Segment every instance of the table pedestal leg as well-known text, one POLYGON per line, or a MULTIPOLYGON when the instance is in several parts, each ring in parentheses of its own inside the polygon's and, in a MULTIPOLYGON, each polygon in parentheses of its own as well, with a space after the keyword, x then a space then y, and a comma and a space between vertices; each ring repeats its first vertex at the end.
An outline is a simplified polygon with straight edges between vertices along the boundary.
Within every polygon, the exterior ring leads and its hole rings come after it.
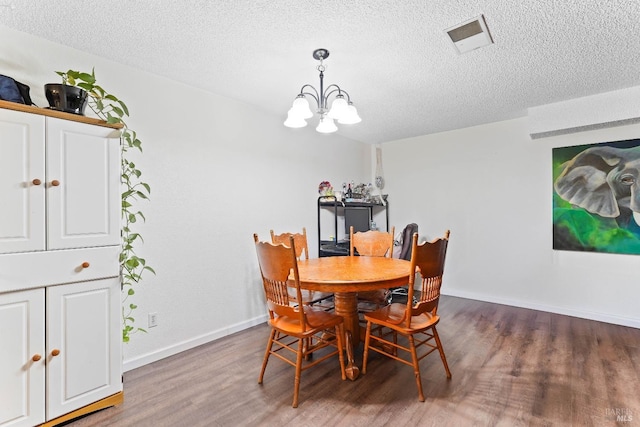
POLYGON ((354 354, 354 348, 358 347, 360 340, 360 329, 357 308, 357 298, 356 293, 342 293, 336 292, 334 295, 335 313, 343 317, 345 330, 345 345, 347 353, 347 360, 346 375, 351 380, 355 380, 359 375, 359 368, 355 365, 354 354))

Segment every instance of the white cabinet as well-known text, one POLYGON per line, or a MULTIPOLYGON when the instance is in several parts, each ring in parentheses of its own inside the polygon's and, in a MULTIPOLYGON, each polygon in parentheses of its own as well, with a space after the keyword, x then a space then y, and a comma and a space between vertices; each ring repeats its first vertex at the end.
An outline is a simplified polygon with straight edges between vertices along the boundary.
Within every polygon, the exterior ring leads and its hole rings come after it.
POLYGON ((45 387, 45 312, 44 308, 45 302, 44 288, 24 291, 0 294, 0 411, 0 426, 32 426, 45 421, 45 395, 42 391, 45 387))
POLYGON ((121 321, 121 290, 119 274, 120 230, 120 145, 118 129, 96 125, 97 120, 25 106, 15 107, 0 100, 0 427, 8 427, 58 424, 78 416, 122 401, 121 321))
POLYGON ((0 228, 0 253, 5 253, 38 250, 44 250, 46 233, 44 220, 45 212, 45 143, 45 117, 8 110, 0 110, 0 198, 2 202, 0 228))
POLYGON ((120 305, 121 301, 119 280, 115 278, 46 287, 47 384, 46 411, 48 420, 55 418, 114 394, 122 390, 120 305))
POLYGON ((119 221, 119 178, 120 164, 118 131, 110 128, 20 112, 0 109, 0 199, 3 205, 0 226, 0 253, 6 253, 114 245, 119 243, 120 230, 119 221))

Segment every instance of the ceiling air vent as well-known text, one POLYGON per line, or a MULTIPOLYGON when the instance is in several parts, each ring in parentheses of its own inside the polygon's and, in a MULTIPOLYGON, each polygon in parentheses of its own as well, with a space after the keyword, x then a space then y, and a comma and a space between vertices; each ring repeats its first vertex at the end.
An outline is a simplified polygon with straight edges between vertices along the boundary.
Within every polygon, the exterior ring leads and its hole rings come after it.
POLYGON ((494 43, 489 32, 483 14, 476 17, 463 22, 449 29, 445 30, 450 38, 458 53, 462 54, 494 43))

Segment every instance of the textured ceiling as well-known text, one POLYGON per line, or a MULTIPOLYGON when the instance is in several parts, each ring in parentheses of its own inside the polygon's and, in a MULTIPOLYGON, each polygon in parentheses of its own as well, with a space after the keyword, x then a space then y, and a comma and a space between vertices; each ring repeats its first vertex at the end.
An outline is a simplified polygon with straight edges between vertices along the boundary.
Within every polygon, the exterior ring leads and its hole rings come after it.
MULTIPOLYGON (((311 56, 313 50, 322 46, 332 53, 326 62, 325 84, 336 83, 349 92, 363 120, 359 125, 339 125, 341 135, 368 143, 377 143, 524 116, 528 107, 640 85, 640 0, 394 0, 323 0, 234 0, 218 1, 196 0, 55 0, 0 0, 0 24, 254 105, 276 115, 278 121, 283 121, 294 97, 305 82, 318 86, 317 62, 311 56), (444 30, 483 13, 495 44, 459 56, 444 30)), ((305 131, 314 132, 315 123, 305 131)))

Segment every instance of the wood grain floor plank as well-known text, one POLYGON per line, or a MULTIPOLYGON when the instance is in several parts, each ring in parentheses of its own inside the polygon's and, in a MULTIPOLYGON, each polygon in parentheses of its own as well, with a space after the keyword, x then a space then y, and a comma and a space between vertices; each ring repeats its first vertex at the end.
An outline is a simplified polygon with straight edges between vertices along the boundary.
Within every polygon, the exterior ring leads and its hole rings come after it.
MULTIPOLYGON (((439 310, 442 319, 438 328, 453 376, 447 380, 440 358, 435 352, 420 363, 426 402, 419 402, 411 368, 377 354, 370 355, 367 374, 352 382, 340 380, 337 361, 329 360, 302 374, 299 408, 291 409, 293 369, 276 359, 269 361, 263 385, 256 384, 268 333, 267 325, 261 325, 125 373, 125 403, 68 423, 71 427, 110 426, 136 427, 263 426, 281 425, 302 426, 447 426, 528 426, 532 425, 621 426, 614 412, 627 411, 633 418, 632 426, 640 421, 640 330, 554 314, 465 299, 443 296, 439 310)), ((362 354, 359 350, 355 358, 360 366, 362 354)))

